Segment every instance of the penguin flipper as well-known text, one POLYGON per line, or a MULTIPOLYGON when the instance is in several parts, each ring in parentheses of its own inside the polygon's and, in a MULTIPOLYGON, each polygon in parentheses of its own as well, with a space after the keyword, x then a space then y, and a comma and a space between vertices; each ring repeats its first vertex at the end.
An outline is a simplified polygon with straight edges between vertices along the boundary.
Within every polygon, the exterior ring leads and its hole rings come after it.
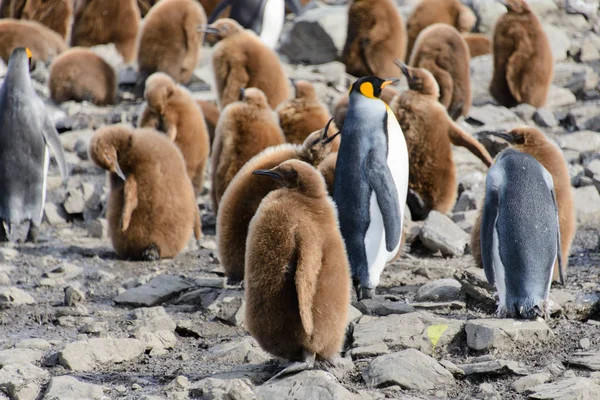
POLYGON ((494 184, 494 172, 489 173, 484 205, 482 215, 480 232, 481 256, 482 262, 486 277, 490 285, 495 285, 495 276, 493 262, 493 255, 498 252, 493 250, 493 241, 495 226, 499 210, 499 193, 498 186, 494 184))
POLYGON ((373 148, 369 153, 366 160, 365 171, 369 185, 375 194, 383 219, 386 241, 386 247, 387 251, 392 252, 397 247, 400 240, 402 225, 402 212, 399 201, 398 194, 395 182, 386 161, 386 156, 384 152, 373 148))
POLYGON ((302 235, 296 231, 296 236, 297 262, 295 274, 295 283, 298 299, 298 306, 302 324, 305 332, 308 336, 312 335, 314 329, 313 314, 312 310, 314 299, 317 289, 317 281, 322 265, 322 253, 319 248, 315 249, 315 246, 302 240, 302 237, 314 237, 314 235, 308 232, 302 235))
POLYGON ((213 11, 208 19, 208 24, 212 24, 213 23, 217 20, 219 16, 226 8, 230 3, 230 0, 223 0, 217 5, 213 11))
POLYGON ((557 231, 557 258, 559 273, 560 281, 563 286, 566 284, 566 274, 564 268, 562 257, 561 245, 560 222, 558 216, 558 208, 555 191, 554 189, 551 190, 555 212, 556 210, 558 228, 557 231))
POLYGON ((124 201, 122 213, 121 218, 121 229, 124 233, 128 228, 130 224, 133 211, 137 208, 138 202, 138 196, 137 183, 133 174, 130 174, 127 178, 124 185, 124 201))
POLYGON ((65 180, 69 176, 68 172, 63 148, 62 144, 59 138, 59 136, 54 124, 51 121, 47 115, 45 115, 42 129, 42 133, 44 137, 46 143, 51 147, 57 161, 62 179, 65 180))

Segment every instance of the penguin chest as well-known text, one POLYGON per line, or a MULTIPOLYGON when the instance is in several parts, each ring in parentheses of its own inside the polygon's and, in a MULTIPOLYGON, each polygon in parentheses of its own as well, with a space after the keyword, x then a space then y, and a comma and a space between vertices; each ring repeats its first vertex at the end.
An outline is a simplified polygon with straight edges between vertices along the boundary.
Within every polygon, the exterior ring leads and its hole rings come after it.
POLYGON ((401 128, 391 110, 388 108, 387 128, 388 150, 387 163, 395 182, 398 195, 399 202, 401 209, 400 215, 403 216, 405 207, 408 188, 409 173, 408 152, 406 142, 401 128))

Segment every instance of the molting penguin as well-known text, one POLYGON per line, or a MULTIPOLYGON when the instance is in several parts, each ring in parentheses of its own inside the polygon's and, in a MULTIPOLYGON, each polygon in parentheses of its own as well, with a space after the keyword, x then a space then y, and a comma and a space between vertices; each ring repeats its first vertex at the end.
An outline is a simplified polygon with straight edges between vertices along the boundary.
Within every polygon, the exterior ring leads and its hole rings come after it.
POLYGON ((546 315, 548 308, 547 301, 554 264, 557 259, 563 282, 558 211, 552 176, 533 156, 508 148, 499 155, 495 164, 490 168, 486 181, 486 195, 483 211, 480 237, 484 270, 488 281, 497 288, 499 299, 498 314, 502 316, 529 318, 546 315))
POLYGON ((283 26, 285 18, 285 6, 287 5, 294 14, 298 15, 301 13, 302 7, 297 0, 223 0, 210 15, 208 24, 212 24, 223 13, 228 6, 231 6, 229 17, 237 22, 245 29, 252 29, 268 47, 272 49, 277 45, 283 26))
POLYGON ((386 263, 395 258, 399 252, 404 210, 408 187, 409 171, 407 146, 399 124, 390 108, 380 98, 382 89, 396 80, 384 80, 369 75, 358 80, 351 87, 347 116, 342 130, 335 171, 334 186, 334 199, 338 207, 341 231, 345 241, 357 294, 359 299, 371 297, 386 263))
POLYGON ((42 219, 46 192, 46 186, 49 163, 49 147, 51 147, 56 157, 63 179, 68 175, 62 146, 54 125, 46 113, 44 104, 34 91, 29 73, 32 53, 29 49, 19 47, 14 50, 11 55, 5 80, 0 91, 0 241, 7 241, 8 237, 4 227, 5 222, 10 230, 11 224, 29 220, 30 224, 27 241, 36 242, 38 229, 42 219))

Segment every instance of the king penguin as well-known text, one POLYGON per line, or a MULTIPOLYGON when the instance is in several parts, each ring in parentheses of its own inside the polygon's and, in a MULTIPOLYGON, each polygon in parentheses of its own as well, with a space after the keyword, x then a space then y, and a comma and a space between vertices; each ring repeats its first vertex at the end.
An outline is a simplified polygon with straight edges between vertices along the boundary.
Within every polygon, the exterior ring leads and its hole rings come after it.
POLYGON ((486 190, 480 235, 483 266, 488 281, 497 288, 499 300, 498 315, 529 319, 547 315, 548 295, 555 263, 557 259, 561 278, 564 284, 564 276, 560 248, 560 236, 557 205, 552 175, 532 156, 510 148, 505 150, 498 156, 494 165, 490 168, 486 181, 486 190))
POLYGON ((49 146, 53 150, 63 179, 67 178, 67 172, 62 145, 54 125, 46 113, 45 105, 35 92, 31 83, 30 72, 32 52, 27 48, 19 47, 14 49, 9 60, 7 73, 0 92, 0 241, 9 241, 5 225, 10 233, 11 224, 17 224, 28 219, 30 224, 26 241, 37 242, 38 230, 43 216, 49 164, 49 146))
POLYGON ((300 15, 302 11, 302 7, 298 0, 222 0, 209 17, 208 24, 212 24, 227 7, 231 6, 229 18, 233 19, 239 23, 245 29, 250 29, 254 31, 269 48, 273 49, 277 44, 284 25, 285 15, 285 6, 287 5, 294 15, 300 15))
POLYGON ((372 76, 359 78, 350 88, 348 110, 341 134, 341 140, 335 169, 334 188, 334 200, 338 208, 340 227, 346 246, 358 299, 368 298, 372 297, 386 263, 394 259, 399 252, 403 222, 403 216, 408 189, 409 169, 407 147, 402 130, 395 116, 387 104, 380 99, 382 89, 398 79, 385 80, 372 76))

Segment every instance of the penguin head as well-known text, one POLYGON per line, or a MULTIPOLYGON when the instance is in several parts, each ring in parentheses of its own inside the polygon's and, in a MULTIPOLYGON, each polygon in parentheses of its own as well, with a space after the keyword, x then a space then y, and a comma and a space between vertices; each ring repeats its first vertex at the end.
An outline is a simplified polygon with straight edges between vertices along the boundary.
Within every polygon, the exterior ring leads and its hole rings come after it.
POLYGON ((232 19, 228 18, 224 18, 218 20, 212 24, 208 25, 209 26, 203 25, 199 26, 197 30, 206 34, 205 41, 211 45, 213 45, 218 42, 239 32, 244 31, 244 28, 236 21, 232 19))
POLYGON ((165 73, 158 72, 151 75, 146 81, 144 93, 144 97, 147 103, 147 107, 152 111, 158 114, 162 114, 166 104, 167 99, 171 97, 175 91, 176 85, 173 79, 165 73))
POLYGON ((91 140, 88 152, 91 160, 98 166, 116 175, 123 180, 126 180, 126 176, 122 170, 118 160, 119 151, 126 151, 132 144, 133 138, 133 134, 127 126, 114 125, 97 130, 91 140))
POLYGON ((295 190, 311 197, 326 197, 327 193, 324 179, 321 174, 313 167, 309 164, 303 161, 293 159, 284 162, 272 169, 268 170, 256 170, 251 174, 266 177, 276 180, 280 185, 291 190, 295 190))
POLYGON ((245 89, 241 88, 240 91, 240 95, 241 101, 251 106, 259 108, 269 108, 269 106, 267 98, 263 91, 257 88, 249 88, 245 89))
MULTIPOLYGON (((339 142, 338 136, 341 135, 339 131, 333 134, 330 134, 332 129, 333 118, 331 118, 323 129, 311 133, 304 141, 298 152, 300 159, 307 162, 312 165, 319 165, 323 160, 331 151, 336 139, 339 142)), ((336 144, 337 144, 339 148, 339 143, 336 144)))
POLYGON ((434 96, 438 98, 440 93, 439 86, 433 75, 427 70, 423 68, 419 68, 411 67, 399 60, 395 60, 395 64, 400 68, 407 80, 409 89, 420 93, 426 95, 434 96))
POLYGON ((380 99, 382 92, 383 88, 389 85, 398 81, 399 80, 395 78, 387 79, 382 79, 378 77, 374 76, 367 76, 357 79, 352 85, 350 89, 350 97, 358 95, 370 99, 380 99))
POLYGON ((508 12, 511 12, 517 14, 522 14, 531 12, 531 10, 529 6, 525 0, 496 0, 506 6, 508 12))
POLYGON ((316 100, 316 94, 315 90, 313 86, 310 82, 303 80, 291 80, 293 86, 295 90, 295 98, 297 99, 316 100))
POLYGON ((9 59, 9 63, 8 67, 10 70, 11 65, 15 68, 20 70, 24 70, 31 71, 33 63, 32 62, 32 53, 30 49, 25 47, 18 47, 13 50, 9 59))

